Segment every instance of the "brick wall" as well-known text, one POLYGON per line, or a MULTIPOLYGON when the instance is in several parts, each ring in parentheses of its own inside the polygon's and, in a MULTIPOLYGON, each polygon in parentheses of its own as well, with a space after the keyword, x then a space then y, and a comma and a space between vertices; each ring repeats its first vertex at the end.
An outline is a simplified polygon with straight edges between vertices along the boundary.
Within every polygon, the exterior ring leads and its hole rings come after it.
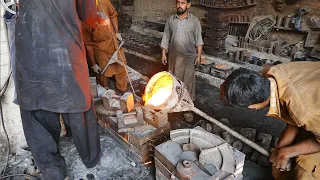
MULTIPOLYGON (((176 12, 175 4, 175 0, 135 0, 134 3, 134 8, 135 10, 134 15, 134 19, 137 23, 144 20, 153 21, 165 22, 167 18, 176 12)), ((197 16, 199 19, 203 17, 206 11, 204 8, 192 6, 190 10, 190 12, 197 16)))
MULTIPOLYGON (((311 10, 309 14, 305 17, 307 26, 310 24, 309 20, 311 16, 315 15, 320 17, 320 4, 319 0, 287 0, 295 3, 288 4, 283 12, 277 12, 274 7, 275 6, 274 1, 276 0, 254 0, 258 4, 255 6, 236 9, 226 9, 222 10, 226 15, 230 14, 247 15, 250 17, 265 15, 272 15, 275 17, 280 14, 283 15, 287 15, 292 14, 295 10, 301 6, 307 7, 311 10)), ((162 22, 165 22, 168 17, 176 12, 175 5, 175 0, 134 0, 134 9, 133 22, 143 22, 143 20, 162 22)), ((300 33, 294 33, 292 32, 279 30, 274 33, 280 37, 286 38, 289 42, 298 42, 304 39, 306 34, 300 33)), ((197 6, 191 6, 190 12, 197 16, 201 20, 205 15, 208 9, 203 7, 197 6)))

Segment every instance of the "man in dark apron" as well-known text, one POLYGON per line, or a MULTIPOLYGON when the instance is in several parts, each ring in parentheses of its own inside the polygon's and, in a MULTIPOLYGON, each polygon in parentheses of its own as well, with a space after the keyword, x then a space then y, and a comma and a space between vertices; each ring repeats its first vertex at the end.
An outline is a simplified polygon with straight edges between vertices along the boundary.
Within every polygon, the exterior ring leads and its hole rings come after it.
POLYGON ((101 149, 98 128, 98 123, 96 118, 92 99, 90 91, 90 85, 85 50, 83 43, 81 28, 81 20, 94 28, 97 26, 97 22, 104 24, 104 21, 99 21, 96 5, 94 0, 33 0, 31 1, 21 1, 19 5, 19 14, 16 24, 16 87, 18 100, 20 108, 23 127, 27 143, 44 178, 50 180, 63 180, 66 176, 66 166, 64 158, 60 155, 59 148, 60 127, 59 118, 61 113, 64 119, 71 129, 74 143, 84 164, 89 168, 96 166, 99 162, 101 149))

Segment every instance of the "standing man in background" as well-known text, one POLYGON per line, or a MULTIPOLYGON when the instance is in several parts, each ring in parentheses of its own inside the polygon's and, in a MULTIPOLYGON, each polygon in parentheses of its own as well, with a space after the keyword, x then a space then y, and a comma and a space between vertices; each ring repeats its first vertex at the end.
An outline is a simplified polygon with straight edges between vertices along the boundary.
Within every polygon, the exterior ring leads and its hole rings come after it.
POLYGON ((81 27, 81 21, 82 21, 94 28, 101 25, 107 26, 109 22, 100 19, 97 15, 96 1, 90 0, 33 0, 32 2, 28 1, 21 1, 19 4, 19 14, 16 23, 16 87, 18 100, 20 107, 21 116, 24 132, 28 146, 31 151, 37 166, 46 180, 63 180, 67 176, 65 159, 60 154, 59 149, 60 127, 59 116, 62 114, 67 125, 71 128, 73 140, 81 158, 86 167, 91 168, 99 164, 101 151, 97 119, 96 119, 92 97, 90 91, 90 86, 85 49, 83 43, 81 27))
MULTIPOLYGON (((114 53, 118 48, 118 41, 122 41, 121 35, 118 32, 118 14, 109 0, 96 0, 97 9, 100 14, 111 21, 110 26, 104 26, 98 25, 96 29, 93 28, 83 23, 83 33, 85 46, 89 63, 94 71, 98 74, 97 79, 100 85, 106 88, 108 87, 108 77, 115 76, 116 82, 116 86, 118 90, 123 92, 127 90, 126 73, 124 67, 118 63, 114 63, 108 66, 106 70, 103 75, 100 74, 101 70, 106 66, 114 53)), ((121 62, 126 62, 123 48, 121 48, 119 52, 119 56, 121 62)))
POLYGON ((195 99, 195 66, 201 64, 201 56, 202 52, 203 42, 201 34, 201 26, 200 22, 197 17, 193 16, 191 13, 187 12, 191 5, 190 0, 176 0, 176 4, 177 14, 170 16, 167 20, 165 27, 164 33, 161 44, 162 52, 162 62, 164 65, 169 64, 169 71, 176 77, 184 82, 191 97, 194 102, 195 99), (167 59, 167 53, 169 54, 167 59))

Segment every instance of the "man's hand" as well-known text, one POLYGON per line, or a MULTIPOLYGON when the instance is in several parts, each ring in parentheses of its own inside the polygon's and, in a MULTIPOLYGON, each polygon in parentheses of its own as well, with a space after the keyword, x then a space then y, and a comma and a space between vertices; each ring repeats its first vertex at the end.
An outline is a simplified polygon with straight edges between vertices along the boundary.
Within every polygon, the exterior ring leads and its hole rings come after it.
POLYGON ((289 171, 289 168, 288 170, 287 166, 289 162, 289 158, 286 158, 286 155, 284 151, 282 150, 284 149, 273 148, 272 151, 270 158, 270 161, 273 165, 275 167, 281 171, 289 171))
POLYGON ((167 56, 166 55, 162 55, 162 62, 165 66, 167 63, 167 56))
POLYGON ((202 57, 198 56, 197 57, 195 60, 194 65, 197 65, 201 64, 201 58, 202 57))
POLYGON ((116 33, 116 36, 119 42, 123 42, 121 41, 123 40, 121 34, 120 33, 116 33))
POLYGON ((96 63, 92 68, 94 72, 96 72, 98 75, 101 71, 101 69, 96 63))

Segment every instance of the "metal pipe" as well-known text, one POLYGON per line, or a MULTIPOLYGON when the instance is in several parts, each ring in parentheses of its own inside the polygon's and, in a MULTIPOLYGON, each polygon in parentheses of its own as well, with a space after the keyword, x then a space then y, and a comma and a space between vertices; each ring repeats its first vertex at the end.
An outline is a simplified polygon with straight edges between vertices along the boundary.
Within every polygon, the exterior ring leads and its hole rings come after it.
POLYGON ((233 136, 243 142, 249 146, 250 146, 265 156, 268 157, 270 156, 268 151, 263 148, 230 128, 217 120, 211 117, 194 106, 193 102, 190 97, 188 92, 185 87, 183 83, 182 83, 171 74, 171 73, 163 71, 163 72, 158 73, 153 76, 147 85, 145 92, 146 95, 150 95, 150 91, 158 90, 152 88, 159 83, 159 78, 165 76, 171 76, 174 80, 172 86, 173 84, 173 89, 181 89, 178 91, 172 91, 172 93, 168 99, 162 105, 154 107, 155 109, 168 112, 192 111, 197 114, 204 118, 213 123, 220 128, 228 132, 233 136))
POLYGON ((271 156, 270 155, 269 152, 257 144, 243 136, 237 132, 233 130, 227 126, 223 124, 217 120, 211 117, 202 111, 197 108, 186 103, 190 108, 191 110, 199 115, 204 118, 230 133, 231 135, 248 145, 259 152, 263 155, 267 157, 271 156))

